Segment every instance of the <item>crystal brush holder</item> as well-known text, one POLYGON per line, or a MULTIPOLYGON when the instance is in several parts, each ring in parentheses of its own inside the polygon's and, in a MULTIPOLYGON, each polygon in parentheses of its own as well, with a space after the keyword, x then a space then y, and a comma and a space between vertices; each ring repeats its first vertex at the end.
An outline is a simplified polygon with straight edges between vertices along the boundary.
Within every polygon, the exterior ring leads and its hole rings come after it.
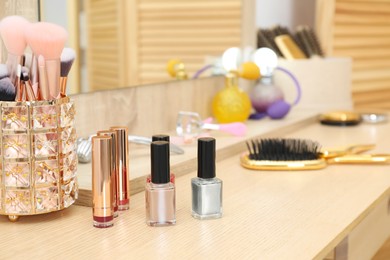
POLYGON ((77 171, 76 134, 74 125, 75 111, 74 104, 68 97, 50 101, 18 102, 0 102, 1 123, 0 136, 0 172, 0 214, 8 216, 10 220, 16 220, 22 215, 30 215, 41 214, 60 210, 68 207, 74 203, 78 195, 77 171))

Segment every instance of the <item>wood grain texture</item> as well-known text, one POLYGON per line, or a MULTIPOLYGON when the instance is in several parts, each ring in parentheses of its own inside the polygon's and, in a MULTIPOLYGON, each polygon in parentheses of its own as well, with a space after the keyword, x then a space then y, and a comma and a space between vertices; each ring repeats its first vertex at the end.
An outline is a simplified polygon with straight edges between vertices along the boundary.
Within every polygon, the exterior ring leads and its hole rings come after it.
POLYGON ((358 100, 354 100, 355 107, 359 109, 362 104, 365 108, 370 101, 370 107, 375 108, 379 108, 390 107, 390 102, 385 102, 382 97, 377 95, 379 90, 386 94, 390 89, 390 69, 389 62, 390 54, 389 50, 390 42, 390 20, 387 18, 390 13, 390 1, 386 0, 375 0, 371 1, 361 0, 345 0, 323 1, 319 0, 320 6, 317 10, 317 19, 318 17, 317 29, 321 43, 327 46, 328 54, 336 56, 349 56, 354 60, 352 76, 352 91, 354 94, 358 92, 358 100), (361 92, 365 93, 367 101, 361 100, 361 92), (330 26, 331 30, 326 26, 330 26))
POLYGON ((78 135, 84 137, 94 133, 99 130, 106 129, 114 125, 126 125, 129 129, 129 133, 135 135, 150 136, 157 133, 170 131, 175 128, 178 111, 191 111, 198 112, 202 118, 208 118, 211 114, 211 102, 213 97, 217 91, 224 87, 224 77, 213 77, 194 80, 182 81, 172 81, 156 84, 109 90, 71 96, 75 103, 77 112, 76 119, 76 124, 78 135))
MULTIPOLYGON (((38 0, 4 0, 0 2, 0 21, 4 17, 11 15, 18 15, 23 16, 27 19, 32 22, 36 22, 38 19, 38 0)), ((0 40, 0 62, 4 64, 7 57, 7 52, 3 44, 0 40)))
MULTIPOLYGON (((33 258, 50 259, 57 257, 72 259, 88 258, 101 259, 112 258, 119 259, 123 258, 146 259, 158 258, 195 259, 323 259, 345 236, 349 234, 390 195, 389 166, 359 166, 333 165, 319 171, 275 172, 252 171, 241 168, 238 163, 238 154, 217 163, 217 174, 224 182, 224 215, 221 219, 206 221, 195 220, 190 216, 191 204, 190 180, 196 172, 177 178, 177 226, 154 229, 145 225, 144 192, 131 197, 131 209, 120 214, 112 228, 104 230, 92 228, 92 213, 90 208, 74 206, 60 212, 40 216, 24 217, 17 223, 9 223, 5 217, 0 219, 0 226, 2 233, 0 247, 2 258, 11 259, 33 258)), ((389 151, 390 143, 386 137, 390 129, 389 124, 381 125, 361 125, 349 128, 329 127, 313 124, 299 130, 290 132, 287 137, 302 137, 316 139, 325 146, 343 145, 358 142, 374 142, 378 145, 374 152, 389 151)))
MULTIPOLYGON (((238 154, 246 150, 245 141, 253 138, 264 137, 276 137, 298 129, 314 122, 319 112, 295 109, 282 121, 276 120, 264 119, 260 121, 250 121, 246 122, 247 128, 247 132, 245 136, 239 137, 233 137, 227 134, 215 131, 208 132, 217 140, 217 148, 216 160, 221 161, 233 155, 238 154)), ((144 190, 146 176, 150 174, 150 147, 143 145, 139 145, 130 143, 129 149, 130 169, 129 167, 130 189, 130 193, 135 194, 144 190)), ((195 141, 191 143, 179 146, 186 152, 181 155, 172 154, 170 158, 171 170, 177 176, 182 176, 196 170, 197 168, 197 145, 195 141)), ((91 164, 78 164, 78 177, 79 187, 81 192, 79 198, 76 202, 77 205, 87 206, 91 206, 92 202, 91 197, 91 181, 92 175, 91 168, 91 164)), ((171 140, 175 142, 176 135, 172 131, 166 133, 171 134, 171 140)))
POLYGON ((89 81, 92 90, 107 89, 166 81, 171 79, 166 70, 167 62, 171 59, 180 59, 185 63, 187 73, 191 76, 205 65, 207 57, 220 56, 225 49, 234 46, 255 46, 255 14, 254 1, 231 0, 201 1, 184 0, 178 1, 145 0, 131 1, 108 1, 86 0, 86 12, 88 32, 88 39, 87 60, 89 81))

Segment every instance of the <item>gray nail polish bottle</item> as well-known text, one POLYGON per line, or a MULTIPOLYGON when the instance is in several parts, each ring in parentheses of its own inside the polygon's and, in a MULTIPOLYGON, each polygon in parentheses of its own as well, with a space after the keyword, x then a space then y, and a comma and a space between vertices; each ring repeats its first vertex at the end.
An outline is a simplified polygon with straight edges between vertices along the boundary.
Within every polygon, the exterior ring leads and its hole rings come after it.
POLYGON ((222 217, 222 180, 215 177, 215 138, 198 138, 198 177, 191 180, 192 194, 192 217, 199 219, 213 219, 222 217))

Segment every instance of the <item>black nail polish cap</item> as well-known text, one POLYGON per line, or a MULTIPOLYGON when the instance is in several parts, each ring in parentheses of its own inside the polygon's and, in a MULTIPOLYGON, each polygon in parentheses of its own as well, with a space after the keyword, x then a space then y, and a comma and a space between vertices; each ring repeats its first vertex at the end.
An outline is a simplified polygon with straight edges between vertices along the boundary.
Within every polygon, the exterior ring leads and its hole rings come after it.
POLYGON ((170 173, 169 150, 169 143, 165 141, 154 141, 151 145, 151 182, 156 184, 160 184, 167 183, 170 181, 170 173))
POLYGON ((206 179, 213 178, 216 176, 215 171, 216 167, 215 166, 215 147, 216 143, 215 139, 210 137, 205 137, 207 138, 199 138, 198 141, 198 177, 206 179))
POLYGON ((157 141, 163 141, 170 142, 170 139, 169 135, 159 134, 157 135, 153 135, 152 138, 152 142, 157 141))

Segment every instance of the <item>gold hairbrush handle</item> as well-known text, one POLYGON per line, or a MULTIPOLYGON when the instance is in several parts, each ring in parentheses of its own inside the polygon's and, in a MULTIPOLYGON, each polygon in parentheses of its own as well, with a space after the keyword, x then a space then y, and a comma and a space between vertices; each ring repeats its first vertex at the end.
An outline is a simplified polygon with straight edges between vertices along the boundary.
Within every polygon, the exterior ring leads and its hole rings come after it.
POLYGON ((359 154, 363 152, 371 150, 375 148, 375 144, 359 144, 357 145, 353 145, 349 146, 339 149, 330 149, 322 151, 321 156, 322 157, 326 159, 329 159, 342 156, 349 154, 351 155, 355 154, 359 154))
POLYGON ((332 158, 327 160, 327 163, 332 164, 384 164, 389 164, 390 162, 390 154, 349 154, 344 156, 332 158))

